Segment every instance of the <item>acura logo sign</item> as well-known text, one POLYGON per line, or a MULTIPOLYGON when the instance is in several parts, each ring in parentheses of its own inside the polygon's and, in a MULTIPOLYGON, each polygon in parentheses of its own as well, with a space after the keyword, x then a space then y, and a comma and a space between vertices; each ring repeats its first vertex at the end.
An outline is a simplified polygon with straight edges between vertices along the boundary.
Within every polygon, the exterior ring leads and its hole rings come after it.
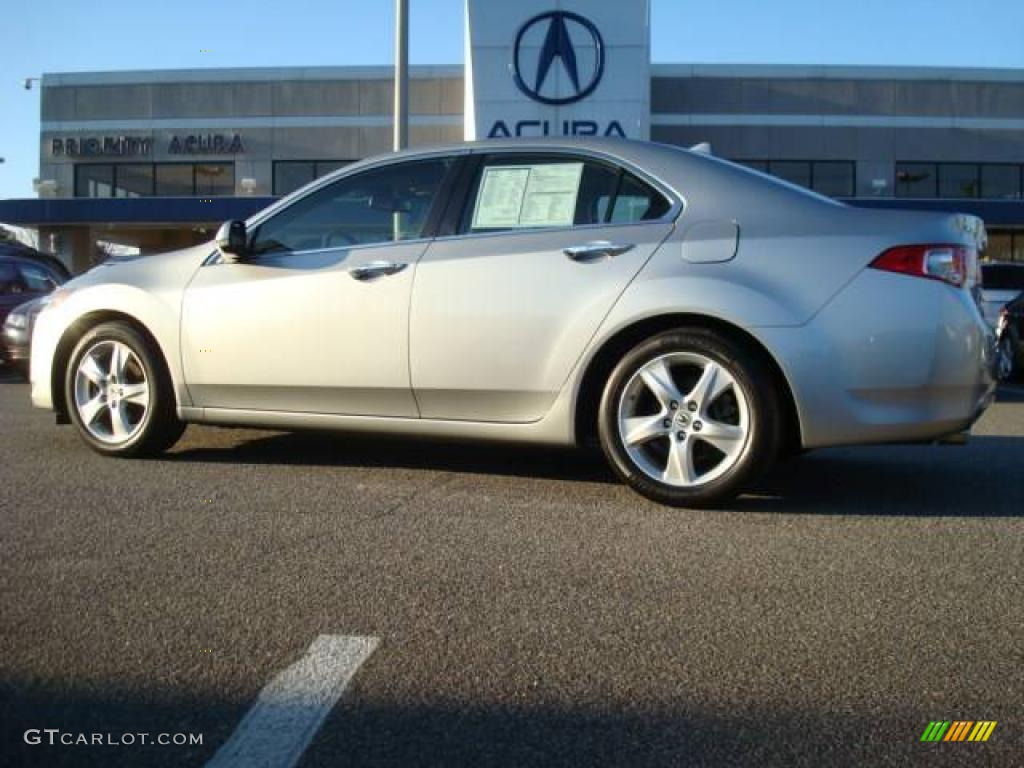
POLYGON ((563 11, 551 11, 534 16, 519 29, 513 48, 513 66, 515 83, 524 94, 535 101, 550 105, 561 105, 576 102, 590 95, 600 82, 604 67, 604 44, 598 29, 587 19, 575 13, 563 11), (557 88, 560 72, 567 78, 567 87, 557 88), (535 41, 540 39, 541 34, 543 39, 538 52, 535 41))

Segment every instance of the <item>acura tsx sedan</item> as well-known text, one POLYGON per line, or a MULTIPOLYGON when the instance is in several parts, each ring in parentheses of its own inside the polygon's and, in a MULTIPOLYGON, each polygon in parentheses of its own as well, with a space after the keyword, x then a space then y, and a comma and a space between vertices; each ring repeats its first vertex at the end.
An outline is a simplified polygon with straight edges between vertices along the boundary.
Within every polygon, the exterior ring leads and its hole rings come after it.
POLYGON ((224 223, 215 241, 170 254, 107 262, 57 290, 37 320, 31 355, 32 402, 75 425, 89 447, 110 456, 143 456, 170 448, 189 422, 284 429, 315 428, 567 445, 599 444, 615 474, 643 495, 672 505, 713 505, 742 492, 781 454, 835 445, 949 440, 963 435, 993 399, 994 335, 980 313, 977 254, 986 234, 978 218, 962 215, 856 209, 703 153, 655 144, 620 140, 547 139, 477 143, 399 153, 360 162, 319 180, 248 219, 224 223))

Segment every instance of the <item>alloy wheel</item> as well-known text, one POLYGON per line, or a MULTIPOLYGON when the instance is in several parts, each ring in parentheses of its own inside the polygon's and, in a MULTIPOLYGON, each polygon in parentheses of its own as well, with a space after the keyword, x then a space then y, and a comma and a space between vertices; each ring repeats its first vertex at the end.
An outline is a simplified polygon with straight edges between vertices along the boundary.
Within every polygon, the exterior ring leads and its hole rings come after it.
POLYGON ((672 352, 647 361, 628 380, 619 399, 617 424, 621 442, 632 461, 650 478, 674 487, 689 488, 703 485, 723 475, 741 459, 750 442, 750 406, 746 395, 727 366, 702 354, 690 352, 672 352))
POLYGON ((105 340, 91 346, 81 358, 76 369, 74 387, 75 406, 82 425, 97 440, 110 445, 120 445, 134 438, 142 426, 150 406, 150 385, 143 365, 137 354, 127 345, 119 341, 105 340))

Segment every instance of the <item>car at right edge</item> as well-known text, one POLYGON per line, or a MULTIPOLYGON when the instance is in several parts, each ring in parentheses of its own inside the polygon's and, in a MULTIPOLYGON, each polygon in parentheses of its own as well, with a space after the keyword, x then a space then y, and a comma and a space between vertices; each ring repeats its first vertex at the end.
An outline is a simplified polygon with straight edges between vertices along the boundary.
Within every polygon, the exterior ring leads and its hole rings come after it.
POLYGON ((1000 310, 1011 301, 1024 294, 1024 263, 1000 262, 991 262, 981 264, 982 309, 987 321, 994 326, 999 318, 1000 310))
POLYGON ((1002 307, 997 325, 999 370, 1000 378, 1010 380, 1020 379, 1024 374, 1024 292, 1015 299, 1002 307))
POLYGON ((599 442, 614 472, 635 490, 664 504, 712 506, 748 489, 781 453, 839 445, 959 440, 992 401, 995 393, 995 333, 982 314, 978 253, 985 241, 984 225, 972 215, 858 209, 707 155, 651 143, 588 138, 485 141, 421 149, 368 159, 326 176, 245 221, 226 222, 214 241, 170 254, 108 262, 56 290, 38 317, 31 350, 32 401, 76 427, 86 444, 104 455, 124 457, 156 454, 174 443, 187 422, 284 429, 309 428, 569 445, 599 442))

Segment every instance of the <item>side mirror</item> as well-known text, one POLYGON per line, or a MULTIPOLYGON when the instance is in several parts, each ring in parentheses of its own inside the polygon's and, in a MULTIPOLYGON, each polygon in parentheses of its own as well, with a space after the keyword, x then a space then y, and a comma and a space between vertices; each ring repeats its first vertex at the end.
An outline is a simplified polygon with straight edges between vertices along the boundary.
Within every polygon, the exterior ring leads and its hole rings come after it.
POLYGON ((218 230, 215 239, 215 243, 227 261, 236 262, 242 259, 248 253, 248 239, 245 221, 231 220, 223 223, 218 230))

